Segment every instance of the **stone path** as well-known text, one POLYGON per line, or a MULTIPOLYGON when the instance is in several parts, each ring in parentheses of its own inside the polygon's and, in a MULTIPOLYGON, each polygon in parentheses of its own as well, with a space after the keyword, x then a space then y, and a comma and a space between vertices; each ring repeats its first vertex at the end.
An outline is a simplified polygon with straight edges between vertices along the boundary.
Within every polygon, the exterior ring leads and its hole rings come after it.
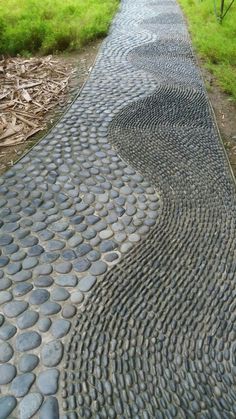
POLYGON ((103 46, 91 75, 81 94, 51 133, 1 178, 0 290, 0 419, 9 418, 71 419, 78 418, 234 418, 236 414, 235 377, 236 373, 235 284, 235 187, 191 47, 185 24, 178 5, 172 0, 123 0, 120 11, 103 46))

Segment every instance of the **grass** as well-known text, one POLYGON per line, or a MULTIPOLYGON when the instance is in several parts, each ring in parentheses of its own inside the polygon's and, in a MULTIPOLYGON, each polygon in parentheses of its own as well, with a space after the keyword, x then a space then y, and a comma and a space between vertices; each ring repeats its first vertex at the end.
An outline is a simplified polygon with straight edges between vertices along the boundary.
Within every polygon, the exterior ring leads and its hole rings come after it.
POLYGON ((67 50, 69 51, 76 50, 91 41, 106 34, 113 16, 117 9, 119 0, 45 0, 41 1, 37 0, 0 0, 0 54, 7 54, 13 56, 17 54, 26 55, 39 53, 44 54, 54 53, 67 50))
MULTIPOLYGON (((211 71, 216 78, 221 88, 228 93, 236 100, 236 1, 233 5, 221 24, 217 20, 214 11, 213 0, 178 0, 188 20, 193 43, 204 62, 206 67, 211 71)), ((220 6, 220 1, 216 0, 217 7, 220 6)), ((229 4, 229 0, 226 0, 226 4, 229 4)))

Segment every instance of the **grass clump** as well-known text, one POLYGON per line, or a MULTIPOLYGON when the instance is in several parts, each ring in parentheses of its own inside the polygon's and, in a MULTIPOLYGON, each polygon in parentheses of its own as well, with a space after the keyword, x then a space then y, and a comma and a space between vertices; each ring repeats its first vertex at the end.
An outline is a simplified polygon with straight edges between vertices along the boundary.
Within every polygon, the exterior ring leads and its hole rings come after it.
MULTIPOLYGON (((213 73, 222 89, 231 95, 236 101, 236 2, 232 7, 223 20, 221 24, 217 20, 214 11, 213 0, 179 0, 181 6, 188 20, 193 42, 201 57, 204 61, 207 68, 213 73)), ((220 8, 220 1, 216 0, 217 7, 220 8)))
POLYGON ((69 50, 73 50, 78 49, 82 46, 91 41, 106 34, 113 16, 117 9, 119 0, 45 0, 41 1, 37 0, 1 0, 0 5, 0 54, 6 54, 13 55, 20 54, 24 55, 37 53, 46 54, 69 50))

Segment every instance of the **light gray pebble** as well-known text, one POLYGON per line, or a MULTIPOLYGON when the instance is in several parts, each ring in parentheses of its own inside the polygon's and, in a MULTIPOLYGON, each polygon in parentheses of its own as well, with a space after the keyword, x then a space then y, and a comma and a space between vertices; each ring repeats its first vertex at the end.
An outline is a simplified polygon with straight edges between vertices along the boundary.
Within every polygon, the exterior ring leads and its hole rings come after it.
POLYGON ((51 332, 54 337, 58 339, 64 336, 69 332, 71 325, 71 324, 69 320, 61 319, 57 319, 52 323, 51 332))
POLYGON ((105 262, 101 261, 97 261, 95 262, 94 262, 89 270, 90 273, 95 276, 104 274, 106 272, 107 268, 107 264, 105 262))
POLYGON ((52 397, 47 398, 47 399, 44 403, 40 411, 39 418, 40 419, 59 419, 59 406, 56 397, 52 397))
POLYGON ((32 272, 30 271, 23 270, 13 275, 12 276, 12 280, 15 282, 23 282, 28 280, 31 279, 32 275, 32 272))
POLYGON ((32 290, 33 286, 32 284, 25 282, 24 283, 20 283, 15 286, 12 291, 14 296, 17 297, 22 296, 26 294, 32 290))
POLYGON ((62 316, 65 318, 70 318, 74 316, 76 312, 76 307, 73 305, 69 304, 65 304, 62 310, 62 316))
POLYGON ((31 373, 27 373, 25 374, 19 375, 15 378, 14 379, 11 384, 10 391, 15 397, 23 397, 28 393, 30 388, 35 380, 35 375, 31 373))
POLYGON ((14 325, 10 324, 4 324, 0 329, 0 339, 4 340, 4 341, 8 340, 14 336, 16 334, 17 330, 17 329, 14 325))
POLYGON ((121 246, 120 250, 122 253, 126 253, 132 249, 133 247, 132 243, 126 242, 128 243, 123 243, 121 246))
POLYGON ((66 262, 62 262, 55 265, 54 268, 57 273, 66 274, 70 272, 72 268, 72 266, 71 262, 65 261, 66 262))
POLYGON ((34 285, 37 287, 50 287, 53 283, 54 282, 52 277, 50 276, 41 276, 37 278, 34 281, 34 285))
POLYGON ((39 357, 33 354, 25 354, 21 356, 18 363, 18 367, 21 372, 26 373, 31 371, 34 369, 35 369, 39 362, 39 357))
POLYGON ((41 344, 41 337, 37 332, 33 331, 28 331, 30 332, 25 332, 20 334, 16 337, 16 341, 15 346, 17 351, 24 352, 33 349, 37 347, 41 344))
POLYGON ((55 302, 48 301, 40 305, 40 313, 43 315, 52 315, 58 313, 61 309, 61 305, 55 302))
POLYGON ((0 396, 0 419, 7 419, 16 406, 17 402, 14 396, 0 396))
POLYGON ((55 301, 63 301, 67 300, 70 296, 70 294, 66 289, 61 287, 56 287, 58 288, 54 288, 51 293, 51 299, 55 301))
POLYGON ((51 319, 47 318, 41 318, 38 322, 38 327, 39 331, 43 332, 47 332, 48 331, 50 327, 52 322, 51 319))
POLYGON ((19 262, 15 262, 17 263, 9 263, 7 267, 7 273, 11 275, 12 275, 20 271, 22 267, 22 264, 19 262))
POLYGON ((24 301, 13 301, 8 303, 4 306, 4 307, 3 311, 6 316, 10 318, 16 317, 26 310, 28 306, 28 303, 24 301))
POLYGON ((26 310, 17 320, 17 326, 21 329, 23 329, 31 327, 36 323, 39 317, 39 315, 37 312, 30 310, 26 310))
POLYGON ((80 291, 84 292, 88 292, 93 286, 96 282, 96 277, 91 275, 83 278, 79 281, 78 287, 80 291))
POLYGON ((91 262, 86 258, 78 258, 74 264, 73 266, 75 271, 79 272, 83 272, 87 270, 88 270, 91 265, 91 262))
POLYGON ((124 228, 123 224, 119 223, 121 222, 117 222, 113 224, 111 225, 113 226, 111 226, 113 230, 114 231, 116 232, 124 230, 124 228))
POLYGON ((19 411, 20 415, 19 419, 30 419, 39 409, 43 401, 43 396, 39 393, 31 393, 27 395, 26 395, 19 404, 19 411))
POLYGON ((125 232, 123 231, 121 232, 119 232, 115 233, 114 238, 114 240, 118 242, 119 243, 123 242, 126 238, 127 236, 125 232))
POLYGON ((85 203, 85 204, 89 204, 89 205, 93 203, 95 200, 95 195, 90 193, 87 193, 83 198, 83 199, 85 203))
POLYGON ((58 365, 62 358, 63 354, 63 346, 61 342, 57 340, 52 340, 54 341, 47 342, 43 347, 41 351, 41 359, 44 366, 49 367, 54 367, 58 365))
POLYGON ((0 362, 4 363, 9 361, 12 357, 14 352, 12 347, 9 343, 5 342, 0 342, 0 362))
POLYGON ((55 283, 60 286, 65 287, 73 287, 77 285, 78 280, 76 276, 74 275, 65 275, 55 278, 55 283))
POLYGON ((99 249, 101 253, 109 252, 110 251, 114 250, 117 246, 117 245, 114 241, 110 240, 104 240, 100 245, 99 249))
POLYGON ((96 247, 101 241, 100 237, 97 235, 96 237, 90 240, 90 244, 92 247, 96 247))
POLYGON ((32 305, 39 305, 44 303, 49 299, 50 295, 50 294, 47 290, 43 289, 36 289, 31 292, 29 299, 29 303, 32 305))
POLYGON ((118 259, 119 257, 120 256, 116 253, 110 253, 106 255, 105 256, 105 260, 108 262, 112 262, 118 259))
POLYGON ((49 369, 40 373, 39 374, 37 380, 37 386, 40 392, 45 395, 52 395, 56 393, 58 388, 59 371, 56 369, 49 369))
POLYGON ((1 278, 0 281, 0 291, 5 290, 9 288, 11 286, 12 282, 9 278, 1 278))
POLYGON ((83 292, 77 291, 71 294, 71 302, 75 304, 79 304, 83 301, 84 297, 85 296, 81 293, 83 292))
POLYGON ((7 364, 0 365, 0 385, 4 385, 9 383, 12 381, 16 374, 16 367, 13 365, 6 363, 7 364))
POLYGON ((1 291, 0 294, 0 304, 3 304, 8 302, 12 300, 12 296, 11 292, 7 291, 1 291))
POLYGON ((22 263, 23 270, 24 269, 26 270, 34 268, 38 263, 38 259, 35 257, 27 257, 22 263))
MULTIPOLYGON (((88 255, 87 253, 87 259, 88 259, 93 262, 94 261, 99 260, 101 256, 101 253, 99 251, 93 250, 91 252, 90 251, 88 255)), ((91 263, 90 265, 87 267, 90 267, 91 263)))
POLYGON ((41 275, 49 275, 51 274, 53 269, 51 265, 49 264, 42 264, 44 265, 40 265, 36 267, 34 271, 34 275, 38 276, 41 275))

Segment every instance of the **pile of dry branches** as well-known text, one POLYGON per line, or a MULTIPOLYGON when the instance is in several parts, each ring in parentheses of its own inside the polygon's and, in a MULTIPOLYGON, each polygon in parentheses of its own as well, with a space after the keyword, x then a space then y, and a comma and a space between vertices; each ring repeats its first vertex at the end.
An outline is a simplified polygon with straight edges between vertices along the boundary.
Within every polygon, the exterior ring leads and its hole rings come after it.
POLYGON ((6 58, 0 61, 0 147, 10 146, 22 143, 38 132, 46 128, 45 115, 53 108, 57 105, 61 105, 68 87, 69 80, 74 71, 70 66, 64 64, 62 60, 56 60, 50 57, 25 59, 19 58, 6 58))

